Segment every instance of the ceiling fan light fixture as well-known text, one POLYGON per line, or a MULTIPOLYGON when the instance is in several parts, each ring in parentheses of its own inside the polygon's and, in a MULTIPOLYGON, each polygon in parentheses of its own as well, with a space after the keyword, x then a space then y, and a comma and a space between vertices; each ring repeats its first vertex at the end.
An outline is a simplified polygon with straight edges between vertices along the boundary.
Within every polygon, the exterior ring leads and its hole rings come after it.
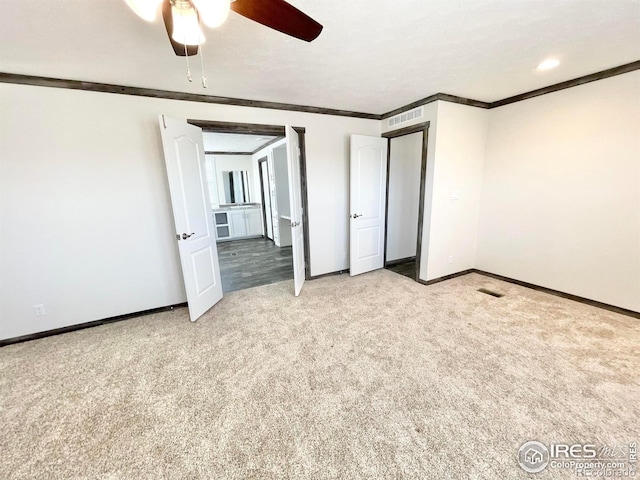
POLYGON ((214 28, 218 27, 223 24, 229 15, 230 7, 230 0, 192 0, 193 4, 198 11, 201 20, 207 27, 214 28))
POLYGON ((199 24, 198 15, 195 9, 191 7, 178 6, 174 5, 172 9, 173 31, 171 36, 173 40, 181 44, 195 46, 203 44, 206 40, 199 24))
POLYGON ((148 22, 152 22, 156 19, 159 7, 163 0, 124 0, 127 4, 139 17, 148 22))

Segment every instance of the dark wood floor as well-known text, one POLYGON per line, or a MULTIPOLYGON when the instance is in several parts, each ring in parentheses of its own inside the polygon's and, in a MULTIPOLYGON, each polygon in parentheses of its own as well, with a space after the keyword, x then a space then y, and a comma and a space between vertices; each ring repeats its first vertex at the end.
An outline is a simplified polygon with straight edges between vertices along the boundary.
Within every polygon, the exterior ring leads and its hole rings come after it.
POLYGON ((221 242, 217 244, 223 292, 229 292, 272 283, 293 278, 292 247, 278 247, 270 240, 262 238, 221 242))
POLYGON ((416 264, 415 259, 409 261, 389 266, 385 268, 401 275, 408 277, 415 280, 416 276, 416 264))

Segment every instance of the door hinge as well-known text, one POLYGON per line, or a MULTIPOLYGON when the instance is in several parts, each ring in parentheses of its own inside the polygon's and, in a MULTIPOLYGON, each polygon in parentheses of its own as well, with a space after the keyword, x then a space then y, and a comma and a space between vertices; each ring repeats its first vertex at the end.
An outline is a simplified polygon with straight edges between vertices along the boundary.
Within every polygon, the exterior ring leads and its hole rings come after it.
POLYGON ((181 240, 181 236, 178 234, 176 234, 176 236, 177 240, 181 240))
POLYGON ((163 126, 165 130, 167 128, 165 118, 164 114, 163 116, 162 114, 163 126))

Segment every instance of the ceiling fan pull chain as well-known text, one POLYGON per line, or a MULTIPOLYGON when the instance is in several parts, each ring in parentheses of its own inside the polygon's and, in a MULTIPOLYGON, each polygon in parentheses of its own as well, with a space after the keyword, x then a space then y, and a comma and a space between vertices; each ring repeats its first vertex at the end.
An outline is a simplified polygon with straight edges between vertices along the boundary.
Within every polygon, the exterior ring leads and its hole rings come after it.
POLYGON ((206 85, 207 80, 205 74, 205 69, 203 55, 203 46, 202 43, 199 47, 199 53, 201 65, 202 75, 202 84, 203 88, 207 88, 207 83, 206 85))
MULTIPOLYGON (((187 45, 186 32, 183 41, 184 48, 187 67, 187 71, 186 73, 187 79, 191 84, 192 80, 192 77, 190 68, 188 50, 187 45)), ((183 18, 183 12, 181 7, 179 10, 181 19, 183 18)))
MULTIPOLYGON (((192 82, 192 77, 189 62, 189 56, 185 54, 186 62, 187 64, 187 68, 186 75, 189 82, 192 82)), ((185 52, 186 54, 187 48, 187 47, 185 44, 185 52)))

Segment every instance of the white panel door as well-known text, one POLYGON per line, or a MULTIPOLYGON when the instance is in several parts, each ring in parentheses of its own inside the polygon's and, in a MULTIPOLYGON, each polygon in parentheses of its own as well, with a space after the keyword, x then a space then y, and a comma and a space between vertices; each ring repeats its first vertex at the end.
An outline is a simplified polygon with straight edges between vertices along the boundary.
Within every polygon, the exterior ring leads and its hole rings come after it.
POLYGON ((291 219, 292 254, 293 258, 294 276, 294 284, 295 296, 299 295, 305 280, 304 241, 304 231, 302 223, 303 210, 302 209, 302 200, 300 168, 300 152, 298 136, 297 132, 290 127, 286 126, 287 159, 289 186, 290 215, 291 219))
POLYGON ((205 171, 205 160, 201 128, 160 115, 160 126, 176 232, 189 311, 191 321, 195 321, 221 299, 223 295, 212 214, 205 171))
POLYGON ((355 275, 382 268, 384 263, 385 208, 386 194, 387 150, 387 139, 383 138, 358 135, 351 135, 350 166, 350 275, 355 275))

